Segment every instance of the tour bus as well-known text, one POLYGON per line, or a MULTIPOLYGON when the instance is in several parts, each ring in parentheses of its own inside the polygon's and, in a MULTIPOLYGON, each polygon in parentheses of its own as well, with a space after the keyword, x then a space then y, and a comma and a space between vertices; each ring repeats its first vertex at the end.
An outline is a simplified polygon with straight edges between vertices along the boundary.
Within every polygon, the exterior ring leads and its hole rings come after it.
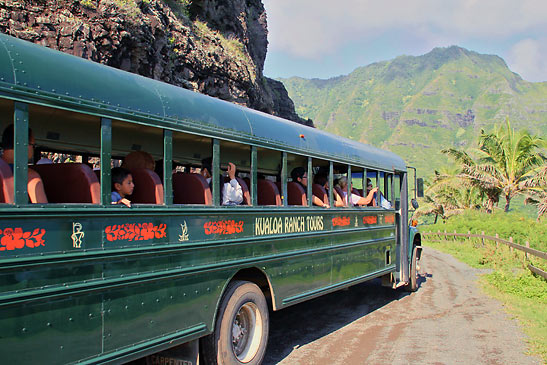
POLYGON ((0 165, 0 345, 3 363, 123 363, 184 345, 199 351, 199 362, 226 364, 257 364, 262 361, 267 345, 269 313, 377 277, 387 286, 416 290, 417 265, 421 252, 421 237, 413 222, 409 224, 409 181, 416 183, 403 159, 392 153, 214 98, 66 54, 5 35, 0 35, 0 126, 3 131, 13 128, 13 152, 7 144, 0 165), (153 157, 156 166, 130 169, 134 185, 130 206, 112 203, 111 169, 124 163, 125 156, 139 150, 153 157), (377 189, 372 206, 336 205, 335 181, 349 179, 352 194, 364 196, 369 180, 377 189), (221 205, 221 193, 226 169, 233 162, 244 199, 239 205, 221 205), (291 170, 303 166, 309 179, 308 185, 291 180, 291 170), (204 179, 202 161, 211 157, 211 182, 204 179), (312 183, 319 173, 326 174, 328 185, 312 183), (321 199, 321 205, 312 204, 313 195, 321 199))

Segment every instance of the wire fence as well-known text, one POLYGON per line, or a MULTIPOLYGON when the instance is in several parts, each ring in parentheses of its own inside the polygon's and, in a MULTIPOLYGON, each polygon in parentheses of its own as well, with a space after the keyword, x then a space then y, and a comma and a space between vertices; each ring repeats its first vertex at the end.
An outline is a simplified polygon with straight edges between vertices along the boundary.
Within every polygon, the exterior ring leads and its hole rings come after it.
MULTIPOLYGON (((530 255, 547 260, 547 252, 540 251, 532 248, 527 240, 524 246, 514 243, 512 237, 507 240, 499 238, 498 233, 495 236, 485 235, 484 231, 480 234, 473 234, 469 231, 467 234, 463 233, 441 231, 434 232, 430 231, 421 233, 425 236, 451 237, 460 237, 469 239, 472 238, 478 238, 482 240, 483 246, 486 239, 487 240, 495 242, 498 246, 500 242, 510 247, 511 252, 515 249, 525 252, 526 259, 528 260, 530 255)), ((547 272, 544 271, 528 263, 528 269, 534 273, 542 277, 547 280, 547 272)))

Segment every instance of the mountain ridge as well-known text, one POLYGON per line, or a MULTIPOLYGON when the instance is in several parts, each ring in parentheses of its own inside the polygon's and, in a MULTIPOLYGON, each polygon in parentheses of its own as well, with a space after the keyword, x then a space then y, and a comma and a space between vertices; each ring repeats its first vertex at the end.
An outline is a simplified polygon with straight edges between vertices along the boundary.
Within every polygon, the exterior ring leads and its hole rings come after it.
POLYGON ((481 129, 489 129, 509 117, 516 128, 527 128, 534 134, 547 135, 547 82, 533 83, 524 80, 517 74, 511 71, 503 59, 496 55, 486 55, 457 46, 444 47, 438 47, 421 56, 399 56, 391 60, 382 61, 357 68, 347 75, 342 75, 327 79, 283 78, 278 80, 284 83, 300 117, 312 119, 318 128, 399 153, 410 165, 416 165, 427 174, 431 174, 435 168, 448 161, 439 151, 445 147, 467 148, 476 143, 476 136, 481 129))

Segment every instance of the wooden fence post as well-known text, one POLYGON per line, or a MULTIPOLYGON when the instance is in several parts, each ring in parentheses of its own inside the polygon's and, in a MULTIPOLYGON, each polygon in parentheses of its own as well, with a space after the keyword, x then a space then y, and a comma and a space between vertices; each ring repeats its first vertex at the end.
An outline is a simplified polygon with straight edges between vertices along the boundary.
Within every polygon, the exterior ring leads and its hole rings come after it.
MULTIPOLYGON (((496 247, 498 250, 499 246, 499 241, 496 241, 496 247)), ((496 232, 495 236, 498 240, 499 237, 498 232, 497 234, 496 232)))
MULTIPOLYGON (((512 244, 513 242, 513 238, 511 237, 509 237, 509 240, 512 244)), ((510 252, 513 253, 513 246, 510 246, 510 252)))
POLYGON ((484 237, 485 233, 483 230, 481 233, 481 239, 483 248, 485 245, 485 239, 484 237))
MULTIPOLYGON (((530 248, 530 246, 529 241, 526 241, 525 244, 526 247, 529 248, 530 248)), ((527 251, 525 254, 526 260, 529 260, 529 254, 527 251)))

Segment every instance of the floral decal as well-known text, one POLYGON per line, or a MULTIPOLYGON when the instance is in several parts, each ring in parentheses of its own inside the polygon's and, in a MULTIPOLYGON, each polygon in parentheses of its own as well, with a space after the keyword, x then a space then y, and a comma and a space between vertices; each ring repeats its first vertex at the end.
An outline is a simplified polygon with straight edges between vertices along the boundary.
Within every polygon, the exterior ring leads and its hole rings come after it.
POLYGON ((112 225, 105 228, 106 237, 108 241, 126 240, 130 241, 158 239, 161 238, 166 237, 166 224, 160 224, 158 227, 151 223, 138 223, 136 224, 132 224, 112 225))
POLYGON ((229 220, 225 221, 221 220, 222 221, 218 221, 208 222, 204 224, 204 230, 206 235, 217 234, 225 235, 228 234, 240 233, 243 232, 243 228, 244 222, 242 221, 236 222, 233 220, 229 220))
POLYGON ((366 224, 377 224, 378 220, 378 217, 376 216, 364 216, 363 219, 363 223, 366 224))
POLYGON ((6 228, 0 231, 0 251, 22 249, 26 247, 31 248, 36 248, 40 246, 45 246, 45 242, 43 238, 44 234, 47 233, 45 229, 36 228, 31 233, 30 231, 26 232, 21 228, 6 228))
POLYGON ((333 227, 336 226, 349 226, 350 224, 350 217, 346 217, 345 216, 341 217, 336 217, 332 218, 332 223, 333 227))

